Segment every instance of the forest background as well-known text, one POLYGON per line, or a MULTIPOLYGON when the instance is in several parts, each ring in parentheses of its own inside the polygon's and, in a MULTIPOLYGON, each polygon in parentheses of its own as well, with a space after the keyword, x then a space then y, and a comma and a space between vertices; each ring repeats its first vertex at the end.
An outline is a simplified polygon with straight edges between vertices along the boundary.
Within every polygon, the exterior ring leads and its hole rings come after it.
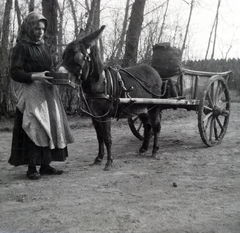
MULTIPOLYGON (((231 91, 231 96, 234 101, 240 98, 240 77, 239 42, 237 37, 240 24, 235 18, 234 9, 239 9, 235 0, 216 0, 212 1, 192 0, 78 0, 5 0, 0 2, 0 77, 0 117, 13 116, 16 100, 12 81, 9 74, 9 68, 11 61, 11 51, 15 44, 19 26, 26 15, 33 10, 40 12, 48 19, 49 23, 46 40, 51 46, 55 66, 59 65, 65 46, 73 40, 88 34, 99 28, 103 24, 107 26, 102 37, 98 43, 102 58, 105 64, 118 65, 125 67, 141 63, 151 63, 153 45, 168 41, 172 46, 179 48, 182 53, 182 66, 188 69, 217 72, 232 70, 234 75, 228 84, 231 91)), ((76 110, 77 94, 76 90, 67 88, 60 88, 63 102, 67 112, 71 113, 76 110)))

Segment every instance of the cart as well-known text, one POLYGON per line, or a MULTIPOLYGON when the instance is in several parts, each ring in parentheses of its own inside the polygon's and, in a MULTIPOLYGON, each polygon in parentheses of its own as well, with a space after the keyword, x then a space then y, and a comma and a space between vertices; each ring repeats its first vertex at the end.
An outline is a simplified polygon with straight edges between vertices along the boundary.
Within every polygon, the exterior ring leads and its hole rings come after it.
MULTIPOLYGON (((227 83, 232 75, 232 71, 222 72, 210 72, 196 71, 182 68, 181 74, 163 80, 163 91, 165 92, 163 98, 159 99, 151 98, 147 99, 133 98, 119 98, 119 103, 126 104, 157 104, 161 105, 161 109, 172 109, 183 108, 189 111, 195 111, 198 115, 198 128, 202 140, 206 145, 210 147, 220 143, 226 133, 230 116, 230 97, 227 83)), ((133 118, 128 118, 128 123, 132 132, 138 139, 143 140, 143 132, 142 125, 138 117, 133 118)))

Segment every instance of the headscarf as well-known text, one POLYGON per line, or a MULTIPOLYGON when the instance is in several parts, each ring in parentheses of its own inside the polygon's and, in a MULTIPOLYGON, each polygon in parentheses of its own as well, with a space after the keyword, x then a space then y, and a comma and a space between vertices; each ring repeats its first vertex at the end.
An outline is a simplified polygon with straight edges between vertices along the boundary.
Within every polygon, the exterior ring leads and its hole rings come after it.
MULTIPOLYGON (((34 43, 36 43, 33 38, 33 30, 38 24, 40 20, 44 21, 45 23, 45 31, 46 31, 48 24, 48 23, 47 19, 41 14, 33 11, 29 13, 23 21, 23 22, 20 28, 19 29, 17 40, 17 43, 24 39, 25 40, 30 41, 34 43)), ((44 43, 44 40, 42 39, 43 40, 38 43, 44 43)))

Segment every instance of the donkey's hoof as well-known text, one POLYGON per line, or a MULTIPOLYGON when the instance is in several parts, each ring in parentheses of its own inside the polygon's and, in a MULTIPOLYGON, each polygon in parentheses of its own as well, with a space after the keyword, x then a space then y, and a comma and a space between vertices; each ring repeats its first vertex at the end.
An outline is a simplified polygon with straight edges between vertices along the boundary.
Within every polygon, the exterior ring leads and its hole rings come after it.
POLYGON ((140 150, 138 156, 140 157, 144 157, 146 155, 146 151, 142 151, 142 153, 140 150))
POLYGON ((112 167, 112 162, 107 162, 105 165, 104 171, 110 171, 112 167))
POLYGON ((139 156, 143 157, 144 156, 145 156, 147 150, 146 150, 141 147, 139 150, 139 156))
POLYGON ((102 160, 97 158, 96 158, 92 164, 90 164, 90 166, 101 165, 102 164, 102 160))

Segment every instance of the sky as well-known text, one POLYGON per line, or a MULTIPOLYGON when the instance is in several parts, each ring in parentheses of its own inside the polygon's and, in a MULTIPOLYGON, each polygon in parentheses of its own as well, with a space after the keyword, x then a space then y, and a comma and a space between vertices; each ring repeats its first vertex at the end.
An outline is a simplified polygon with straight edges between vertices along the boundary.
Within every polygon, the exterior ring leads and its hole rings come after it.
MULTIPOLYGON (((215 56, 219 58, 225 57, 229 49, 228 58, 240 58, 240 0, 222 0, 220 9, 219 14, 219 19, 217 37, 217 42, 215 52, 215 56)), ((206 50, 213 22, 216 12, 217 4, 217 0, 201 0, 201 5, 197 8, 194 9, 192 19, 192 26, 194 31, 193 36, 191 40, 196 50, 200 57, 204 57, 206 50)))
MULTIPOLYGON (((217 36, 217 40, 214 59, 229 58, 240 58, 240 0, 221 0, 221 4, 219 12, 219 18, 217 36)), ((193 11, 188 39, 189 41, 189 48, 190 58, 195 59, 204 59, 210 34, 216 13, 218 0, 196 0, 196 4, 193 11)), ((183 25, 187 25, 187 21, 189 14, 189 4, 192 0, 170 0, 169 7, 169 14, 167 20, 168 22, 176 20, 176 17, 179 17, 183 25)), ((105 2, 108 6, 112 4, 113 7, 125 9, 126 0, 102 0, 103 4, 105 2)), ((145 8, 152 8, 164 1, 154 0, 147 0, 146 3, 145 8)), ((103 17, 102 22, 111 28, 111 22, 108 17, 103 17)), ((212 50, 210 46, 210 50, 208 58, 210 58, 212 50)))
MULTIPOLYGON (((240 0, 221 0, 221 4, 220 11, 217 36, 217 40, 214 59, 229 58, 240 58, 240 0)), ((188 50, 187 59, 195 60, 204 59, 206 52, 211 29, 212 27, 216 12, 218 0, 195 0, 196 4, 193 11, 188 38, 189 42, 188 43, 189 47, 188 50)), ((101 13, 101 23, 107 26, 103 35, 106 38, 112 38, 114 31, 114 24, 113 22, 116 14, 120 13, 123 17, 126 4, 126 0, 101 0, 101 6, 103 10, 101 13)), ((190 8, 189 4, 192 0, 170 0, 167 21, 173 28, 169 28, 174 31, 174 26, 179 18, 181 26, 186 27, 190 8)), ((153 10, 166 0, 146 0, 145 11, 153 10)), ((68 23, 68 35, 73 35, 74 30, 73 23, 68 23)), ((151 17, 159 13, 156 9, 151 17)), ((78 14, 85 13, 81 10, 76 13, 78 14)), ((72 22, 72 18, 70 14, 69 22, 72 22)), ((38 4, 40 4, 41 0, 37 0, 38 4)), ((208 58, 210 58, 211 50, 210 50, 208 58)), ((82 2, 85 0, 78 0, 78 2, 82 2)), ((135 0, 131 0, 132 3, 135 0)))

